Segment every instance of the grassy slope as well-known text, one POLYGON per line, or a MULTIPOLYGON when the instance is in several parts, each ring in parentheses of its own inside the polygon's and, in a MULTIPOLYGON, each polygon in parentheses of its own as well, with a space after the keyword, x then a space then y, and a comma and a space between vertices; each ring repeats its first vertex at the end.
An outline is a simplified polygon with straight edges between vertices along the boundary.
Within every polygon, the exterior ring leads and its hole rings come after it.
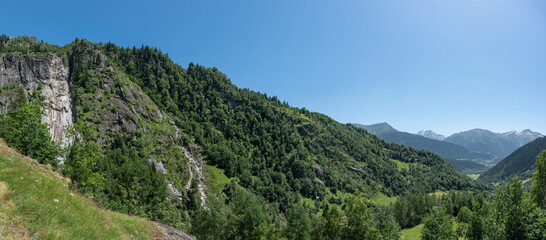
POLYGON ((0 239, 151 239, 162 234, 152 222, 99 208, 90 200, 69 189, 68 184, 69 180, 52 171, 45 166, 39 164, 34 160, 23 156, 6 146, 4 141, 0 139, 0 239))

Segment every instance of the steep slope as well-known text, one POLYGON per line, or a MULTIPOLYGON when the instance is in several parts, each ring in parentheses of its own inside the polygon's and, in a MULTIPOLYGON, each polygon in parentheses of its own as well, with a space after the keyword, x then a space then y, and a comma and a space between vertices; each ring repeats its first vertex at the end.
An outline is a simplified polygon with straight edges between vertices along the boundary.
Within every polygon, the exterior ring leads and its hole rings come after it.
POLYGON ((431 130, 422 130, 418 132, 417 135, 420 135, 431 139, 443 141, 446 137, 444 135, 438 134, 431 130))
POLYGON ((18 88, 22 86, 28 94, 41 88, 41 95, 44 99, 43 106, 44 115, 43 122, 48 124, 52 138, 57 143, 66 146, 70 144, 71 140, 67 137, 66 128, 73 125, 73 121, 72 104, 69 92, 68 69, 62 62, 61 58, 55 55, 47 55, 39 57, 17 54, 0 55, 0 114, 7 114, 11 102, 16 98, 15 94, 18 88))
POLYGON ((491 154, 497 158, 492 163, 496 163, 519 147, 519 145, 511 141, 505 136, 502 134, 492 132, 488 130, 482 129, 473 129, 471 130, 454 134, 446 138, 444 141, 457 144, 462 146, 468 149, 468 150, 478 152, 484 154, 491 154))
POLYGON ((501 161, 498 164, 481 175, 478 179, 488 182, 497 182, 509 180, 514 176, 517 176, 521 179, 527 179, 531 177, 536 168, 536 157, 544 150, 546 150, 546 137, 541 137, 519 148, 501 161))
POLYGON ((92 48, 91 44, 85 41, 61 48, 56 46, 39 43, 31 38, 9 38, 0 45, 0 50, 5 53, 0 55, 0 104, 5 114, 15 100, 29 98, 35 91, 41 92, 43 115, 42 121, 49 125, 52 138, 62 147, 69 146, 65 171, 86 194, 96 195, 95 200, 104 206, 123 212, 149 218, 183 228, 189 220, 184 214, 193 203, 193 193, 201 194, 200 200, 206 199, 202 178, 191 176, 200 176, 201 159, 198 147, 188 141, 189 137, 180 131, 169 116, 163 113, 139 86, 130 81, 102 52, 92 48), (93 177, 83 174, 80 170, 89 169, 81 162, 89 162, 93 164, 93 177), (68 134, 73 126, 78 133, 74 143, 74 138, 68 134), (91 150, 98 151, 93 146, 99 146, 99 152, 87 152, 91 150), (91 160, 87 155, 97 156, 91 160), (77 154, 78 150, 88 153, 77 154), (191 184, 196 179, 196 185, 191 184))
POLYGON ((399 131, 386 123, 381 123, 370 125, 354 124, 354 125, 365 129, 369 132, 389 142, 400 144, 418 149, 422 149, 430 151, 440 155, 445 159, 462 160, 474 160, 478 161, 491 159, 492 156, 484 154, 474 153, 469 151, 463 147, 456 144, 432 139, 418 135, 399 131))
MULTIPOLYGON (((157 225, 145 219, 132 217, 100 208, 90 200, 69 188, 70 180, 61 176, 47 167, 39 164, 34 160, 21 155, 6 146, 4 141, 0 139, 0 238, 15 239, 151 239, 165 236, 157 225)), ((187 239, 191 239, 188 235, 187 239)))
MULTIPOLYGON (((226 199, 221 205, 236 197, 230 193, 242 186, 245 197, 267 210, 268 220, 282 218, 288 209, 303 197, 321 204, 322 199, 333 194, 363 194, 370 197, 383 193, 389 195, 455 189, 483 189, 484 185, 472 181, 461 174, 435 154, 388 143, 354 126, 341 124, 322 114, 291 107, 274 97, 236 87, 219 69, 190 64, 186 69, 172 62, 166 54, 150 47, 134 48, 122 48, 110 43, 98 44, 77 40, 64 47, 42 44, 31 38, 0 38, 0 50, 4 58, 24 59, 13 66, 38 61, 50 62, 58 57, 67 71, 76 137, 68 149, 64 170, 81 190, 90 195, 100 204, 114 210, 145 217, 188 230, 198 210, 207 207, 209 189, 203 184, 206 165, 214 165, 226 174, 221 179, 233 178, 229 186, 223 185, 212 196, 226 199)), ((26 89, 26 83, 37 77, 23 77, 22 82, 1 72, 14 89, 26 89)), ((15 99, 17 92, 11 91, 5 99, 15 99)), ((16 66, 3 71, 21 72, 16 66)), ((267 223, 280 228, 283 224, 267 223)), ((6 100, 4 104, 9 105, 13 100, 6 100)))

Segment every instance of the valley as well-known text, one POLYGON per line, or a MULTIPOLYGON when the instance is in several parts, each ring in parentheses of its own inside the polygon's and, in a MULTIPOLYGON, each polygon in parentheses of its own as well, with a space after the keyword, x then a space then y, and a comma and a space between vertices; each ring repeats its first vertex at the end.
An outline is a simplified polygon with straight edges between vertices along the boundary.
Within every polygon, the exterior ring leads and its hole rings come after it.
MULTIPOLYGON (((66 220, 66 216, 53 214, 46 226, 17 218, 24 209, 2 204, 0 219, 0 234, 15 238, 23 235, 32 238, 143 238, 161 238, 168 229, 177 229, 179 236, 200 239, 396 239, 414 236, 433 240, 438 228, 450 238, 477 236, 495 238, 511 235, 513 215, 502 214, 505 210, 539 225, 515 226, 526 233, 540 230, 540 217, 544 212, 539 198, 522 198, 521 181, 507 179, 499 189, 488 182, 472 179, 464 174, 481 174, 511 149, 543 140, 511 134, 493 134, 483 130, 460 133, 438 140, 396 130, 386 123, 373 125, 343 124, 323 114, 292 106, 273 96, 238 87, 220 70, 191 63, 184 69, 158 49, 147 46, 127 48, 110 43, 94 43, 80 38, 64 46, 48 44, 31 37, 13 38, 2 34, 0 41, 0 135, 18 158, 0 158, 0 165, 7 169, 32 157, 35 165, 60 179, 66 186, 59 194, 77 195, 87 205, 78 207, 108 211, 109 216, 93 215, 98 221, 91 230, 80 229, 84 224, 66 220), (479 133, 483 142, 499 143, 491 147, 486 144, 470 144, 466 140, 479 133), (528 211, 515 207, 528 203, 539 204, 528 211), (69 226, 67 232, 54 232, 62 226, 69 226), (103 218, 117 223, 104 226, 103 218), (15 224, 21 225, 20 231, 9 228, 15 224), (495 198, 495 191, 508 199, 495 198), (486 227, 482 222, 498 222, 486 227)), ((540 144, 533 153, 523 149, 527 163, 524 176, 541 176, 540 144)), ((534 197, 542 194, 539 180, 528 183, 534 197)), ((3 193, 0 199, 11 201, 11 194, 3 193)), ((68 214, 89 215, 67 208, 68 214)), ((15 194, 27 194, 25 189, 14 189, 15 194)), ((47 205, 48 212, 57 212, 47 205)), ((34 188, 33 194, 43 194, 34 188)))

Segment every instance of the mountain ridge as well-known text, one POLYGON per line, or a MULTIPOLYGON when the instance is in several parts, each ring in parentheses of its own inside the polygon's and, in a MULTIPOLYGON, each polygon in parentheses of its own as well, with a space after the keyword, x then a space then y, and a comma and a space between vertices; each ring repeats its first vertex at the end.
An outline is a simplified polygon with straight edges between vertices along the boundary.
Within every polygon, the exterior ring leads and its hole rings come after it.
POLYGON ((512 131, 504 133, 497 133, 484 129, 476 128, 473 129, 454 134, 446 138, 444 141, 458 144, 472 151, 493 155, 497 157, 492 163, 496 163, 514 151, 518 148, 542 135, 542 134, 530 131, 531 130, 519 131, 512 131))
POLYGON ((415 148, 428 150, 440 155, 447 161, 457 166, 459 171, 463 171, 468 172, 467 166, 472 166, 476 170, 470 170, 470 172, 482 171, 487 168, 487 167, 477 163, 470 163, 464 164, 464 161, 472 161, 470 160, 478 161, 491 158, 491 156, 477 153, 473 153, 461 146, 451 143, 432 139, 422 136, 405 132, 398 131, 387 123, 379 123, 370 125, 354 124, 355 126, 363 128, 370 132, 387 141, 396 143, 415 148))
POLYGON ((546 137, 540 137, 517 149, 501 161, 498 164, 482 174, 479 179, 486 182, 497 182, 508 181, 514 176, 518 176, 522 180, 530 179, 536 168, 536 158, 542 151, 546 150, 546 137))

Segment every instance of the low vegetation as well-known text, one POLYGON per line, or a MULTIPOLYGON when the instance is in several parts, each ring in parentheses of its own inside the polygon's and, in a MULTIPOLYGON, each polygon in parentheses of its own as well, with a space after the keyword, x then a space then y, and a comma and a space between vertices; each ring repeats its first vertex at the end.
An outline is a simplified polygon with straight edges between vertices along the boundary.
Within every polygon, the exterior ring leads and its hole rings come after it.
POLYGON ((145 219, 137 218, 114 212, 99 207, 89 199, 72 190, 70 180, 51 170, 51 166, 38 164, 36 160, 26 157, 7 147, 5 142, 0 139, 0 238, 5 239, 151 239, 162 235, 153 223, 145 219))

